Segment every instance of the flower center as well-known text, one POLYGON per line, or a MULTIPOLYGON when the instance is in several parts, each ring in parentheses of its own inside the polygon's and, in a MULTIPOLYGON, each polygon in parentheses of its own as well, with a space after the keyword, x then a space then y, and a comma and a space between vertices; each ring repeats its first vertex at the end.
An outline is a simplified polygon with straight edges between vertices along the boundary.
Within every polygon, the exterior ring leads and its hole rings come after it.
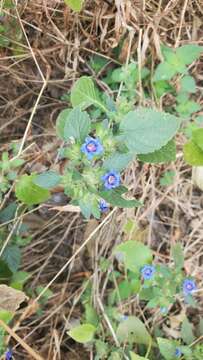
POLYGON ((109 184, 113 184, 115 181, 115 176, 114 175, 110 175, 108 178, 108 182, 109 184))
POLYGON ((89 152, 95 152, 97 148, 96 145, 92 142, 93 143, 89 143, 86 147, 89 152))
POLYGON ((192 284, 187 284, 187 288, 188 290, 192 290, 193 288, 192 284))

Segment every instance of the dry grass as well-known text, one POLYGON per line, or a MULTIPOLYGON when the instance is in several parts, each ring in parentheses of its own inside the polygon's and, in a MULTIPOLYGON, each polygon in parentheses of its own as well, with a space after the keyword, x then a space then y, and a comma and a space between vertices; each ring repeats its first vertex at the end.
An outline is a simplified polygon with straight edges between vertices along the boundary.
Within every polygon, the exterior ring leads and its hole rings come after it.
MULTIPOLYGON (((140 67, 144 65, 151 56, 154 64, 161 59, 160 44, 164 43, 173 46, 192 42, 203 44, 203 4, 201 0, 163 0, 157 1, 87 0, 83 11, 75 16, 60 0, 26 1, 15 1, 18 5, 15 9, 7 11, 4 21, 9 22, 14 18, 22 33, 22 39, 15 39, 15 27, 11 31, 9 36, 14 39, 9 48, 0 50, 0 150, 6 149, 9 141, 24 138, 19 153, 23 152, 27 162, 25 171, 34 170, 55 165, 57 142, 54 129, 55 120, 59 111, 66 107, 66 102, 59 98, 67 92, 74 81, 81 73, 92 73, 87 61, 92 54, 99 54, 109 59, 111 63, 124 62, 130 54, 137 54, 140 67), (122 41, 123 45, 118 60, 114 55, 114 48, 122 41)), ((107 327, 109 327, 108 318, 104 315, 103 303, 106 280, 110 274, 103 276, 99 270, 98 259, 102 256, 110 257, 112 247, 123 238, 122 228, 127 218, 133 218, 140 230, 136 236, 142 236, 153 249, 156 261, 170 261, 170 246, 179 240, 184 245, 186 257, 186 273, 194 275, 199 281, 199 297, 201 298, 203 286, 202 280, 203 276, 202 264, 203 260, 203 195, 191 185, 191 169, 185 165, 180 150, 176 162, 167 168, 162 166, 139 166, 136 162, 129 167, 125 174, 125 181, 129 186, 133 195, 143 200, 144 206, 137 210, 114 210, 99 223, 92 221, 87 223, 75 212, 57 212, 42 205, 24 217, 24 222, 29 225, 33 240, 23 253, 23 270, 33 272, 29 285, 33 291, 37 285, 51 286, 53 294, 42 314, 35 315, 41 294, 25 308, 20 310, 13 324, 13 329, 25 343, 29 345, 45 359, 53 360, 92 359, 93 354, 75 345, 66 335, 69 322, 79 318, 81 310, 79 302, 83 289, 83 280, 92 278, 94 286, 94 303, 99 312, 103 313, 107 327), (174 184, 164 189, 159 184, 160 175, 167 169, 174 170, 176 174, 174 184)), ((154 326, 137 305, 136 300, 131 299, 122 306, 130 312, 139 314, 149 328, 154 326)), ((32 355, 19 344, 14 341, 15 359, 33 359, 32 355)), ((201 90, 203 63, 199 62, 191 69, 201 90)), ((51 207, 65 205, 64 196, 53 194, 51 207)), ((178 140, 180 149, 183 142, 181 137, 178 140)), ((11 231, 15 223, 10 223, 11 231)))

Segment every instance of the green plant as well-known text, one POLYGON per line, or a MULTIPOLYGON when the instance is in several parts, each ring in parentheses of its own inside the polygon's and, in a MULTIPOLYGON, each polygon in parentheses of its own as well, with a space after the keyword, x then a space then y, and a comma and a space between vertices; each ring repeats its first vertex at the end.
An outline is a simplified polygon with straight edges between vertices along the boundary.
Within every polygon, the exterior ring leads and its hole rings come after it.
MULTIPOLYGON (((193 279, 186 278, 183 270, 184 264, 184 259, 182 249, 179 243, 172 247, 172 251, 173 263, 169 265, 153 264, 153 255, 150 249, 141 243, 133 240, 128 240, 116 247, 113 251, 115 259, 114 264, 103 258, 100 259, 99 271, 103 274, 108 271, 108 284, 104 279, 108 291, 102 306, 99 306, 100 311, 96 311, 92 305, 91 297, 92 287, 91 282, 85 283, 85 290, 81 299, 85 311, 80 324, 75 326, 68 331, 68 335, 76 341, 82 343, 94 348, 95 355, 94 359, 98 360, 103 359, 145 359, 152 360, 159 359, 174 360, 180 357, 185 360, 196 359, 195 354, 201 352, 201 346, 197 346, 193 349, 190 345, 194 342, 195 338, 193 331, 193 327, 186 317, 183 320, 181 327, 181 334, 178 340, 170 340, 163 337, 157 336, 153 329, 149 330, 140 318, 134 315, 129 315, 122 312, 123 305, 126 300, 136 298, 139 302, 139 306, 143 308, 147 311, 154 308, 159 309, 159 316, 166 318, 173 304, 178 301, 182 301, 186 304, 195 305, 193 297, 193 292, 197 289, 193 279), (109 273, 111 266, 113 270, 109 273)), ((132 229, 132 223, 127 222, 125 229, 130 235, 132 229)), ((154 312, 151 313, 153 324, 153 316, 154 312)))

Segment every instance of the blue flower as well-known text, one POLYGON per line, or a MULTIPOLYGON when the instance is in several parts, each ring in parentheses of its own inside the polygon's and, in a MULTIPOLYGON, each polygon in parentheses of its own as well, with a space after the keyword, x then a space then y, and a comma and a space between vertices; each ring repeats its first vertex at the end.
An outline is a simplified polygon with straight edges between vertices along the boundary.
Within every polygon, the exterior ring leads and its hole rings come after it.
POLYGON ((116 172, 113 170, 112 170, 108 172, 103 176, 102 175, 102 179, 104 183, 104 187, 108 190, 113 189, 119 186, 120 184, 120 174, 116 172))
POLYGON ((127 315, 121 315, 121 321, 125 321, 128 320, 129 316, 127 315))
POLYGON ((184 295, 188 295, 193 294, 191 293, 197 289, 197 287, 194 280, 190 279, 185 279, 183 282, 183 291, 184 295))
POLYGON ((102 154, 104 149, 103 148, 102 144, 101 144, 99 139, 88 136, 85 140, 85 142, 81 147, 81 151, 85 154, 86 154, 88 160, 92 160, 94 156, 102 154))
POLYGON ((5 360, 12 360, 13 358, 12 354, 12 350, 7 350, 5 354, 5 360))
POLYGON ((175 351, 175 357, 179 357, 177 358, 181 357, 182 353, 180 349, 178 348, 176 348, 175 351))
POLYGON ((156 271, 154 266, 150 265, 146 265, 142 267, 141 272, 142 275, 145 280, 149 280, 153 278, 155 271, 156 271))
POLYGON ((99 203, 99 205, 100 211, 104 213, 108 211, 109 209, 109 207, 107 203, 104 199, 101 199, 99 203))

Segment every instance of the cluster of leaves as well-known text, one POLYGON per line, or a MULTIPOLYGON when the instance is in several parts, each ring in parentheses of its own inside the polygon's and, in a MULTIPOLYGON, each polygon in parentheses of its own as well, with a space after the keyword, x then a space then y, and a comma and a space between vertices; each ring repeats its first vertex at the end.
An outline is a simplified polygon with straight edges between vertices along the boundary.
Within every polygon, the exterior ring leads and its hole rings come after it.
POLYGON ((120 184, 120 174, 132 160, 137 157, 140 161, 153 163, 174 160, 175 156, 175 144, 173 138, 180 126, 180 120, 173 115, 147 108, 138 108, 134 110, 134 106, 129 102, 127 107, 121 106, 122 102, 117 104, 111 97, 101 95, 90 77, 84 76, 75 83, 71 91, 70 99, 73 108, 63 110, 59 115, 56 127, 58 136, 64 141, 64 145, 60 152, 60 158, 69 160, 63 175, 50 171, 40 174, 24 175, 18 182, 16 188, 16 195, 18 199, 29 205, 33 205, 46 200, 50 195, 49 190, 59 184, 63 184, 65 193, 71 198, 74 205, 79 205, 85 217, 89 218, 92 213, 94 217, 99 218, 101 210, 99 206, 100 202, 104 200, 113 206, 124 207, 134 207, 140 205, 138 201, 125 199, 122 195, 127 192, 126 188, 120 184), (118 183, 110 188, 103 178, 109 174, 117 177, 118 183), (88 142, 94 142, 93 146, 100 146, 101 151, 93 153, 87 149, 88 142), (92 116, 92 111, 95 107, 100 110, 100 117, 99 121, 92 116), (90 109, 88 114, 86 109, 90 109))
POLYGON ((193 331, 193 326, 186 317, 183 320, 180 331, 180 339, 176 340, 164 338, 164 334, 161 328, 149 330, 138 316, 123 314, 122 309, 122 303, 127 300, 135 298, 139 301, 141 307, 144 305, 146 311, 151 308, 159 309, 159 316, 167 318, 167 313, 178 297, 180 302, 183 297, 185 304, 196 305, 191 293, 185 295, 183 291, 183 284, 185 277, 183 270, 184 262, 182 250, 179 244, 175 245, 172 250, 173 262, 173 266, 156 265, 152 265, 153 257, 151 250, 146 246, 140 242, 132 240, 128 240, 116 247, 113 252, 117 263, 116 269, 113 268, 111 262, 105 259, 100 259, 100 271, 103 273, 108 272, 108 282, 105 287, 109 288, 102 314, 98 314, 92 305, 91 300, 92 287, 90 282, 85 283, 86 290, 83 292, 82 301, 85 311, 82 320, 82 324, 74 326, 68 331, 68 335, 76 341, 85 344, 90 348, 93 346, 95 351, 95 360, 108 359, 133 359, 140 360, 142 359, 153 360, 157 359, 174 360, 180 357, 186 360, 197 359, 202 350, 201 344, 193 348, 190 345, 194 342, 195 338, 193 331), (105 317, 109 322, 117 340, 117 346, 113 346, 112 332, 105 325, 105 317), (148 277, 145 272, 146 268, 153 268, 153 273, 148 277), (112 268, 111 274, 108 270, 112 268))

